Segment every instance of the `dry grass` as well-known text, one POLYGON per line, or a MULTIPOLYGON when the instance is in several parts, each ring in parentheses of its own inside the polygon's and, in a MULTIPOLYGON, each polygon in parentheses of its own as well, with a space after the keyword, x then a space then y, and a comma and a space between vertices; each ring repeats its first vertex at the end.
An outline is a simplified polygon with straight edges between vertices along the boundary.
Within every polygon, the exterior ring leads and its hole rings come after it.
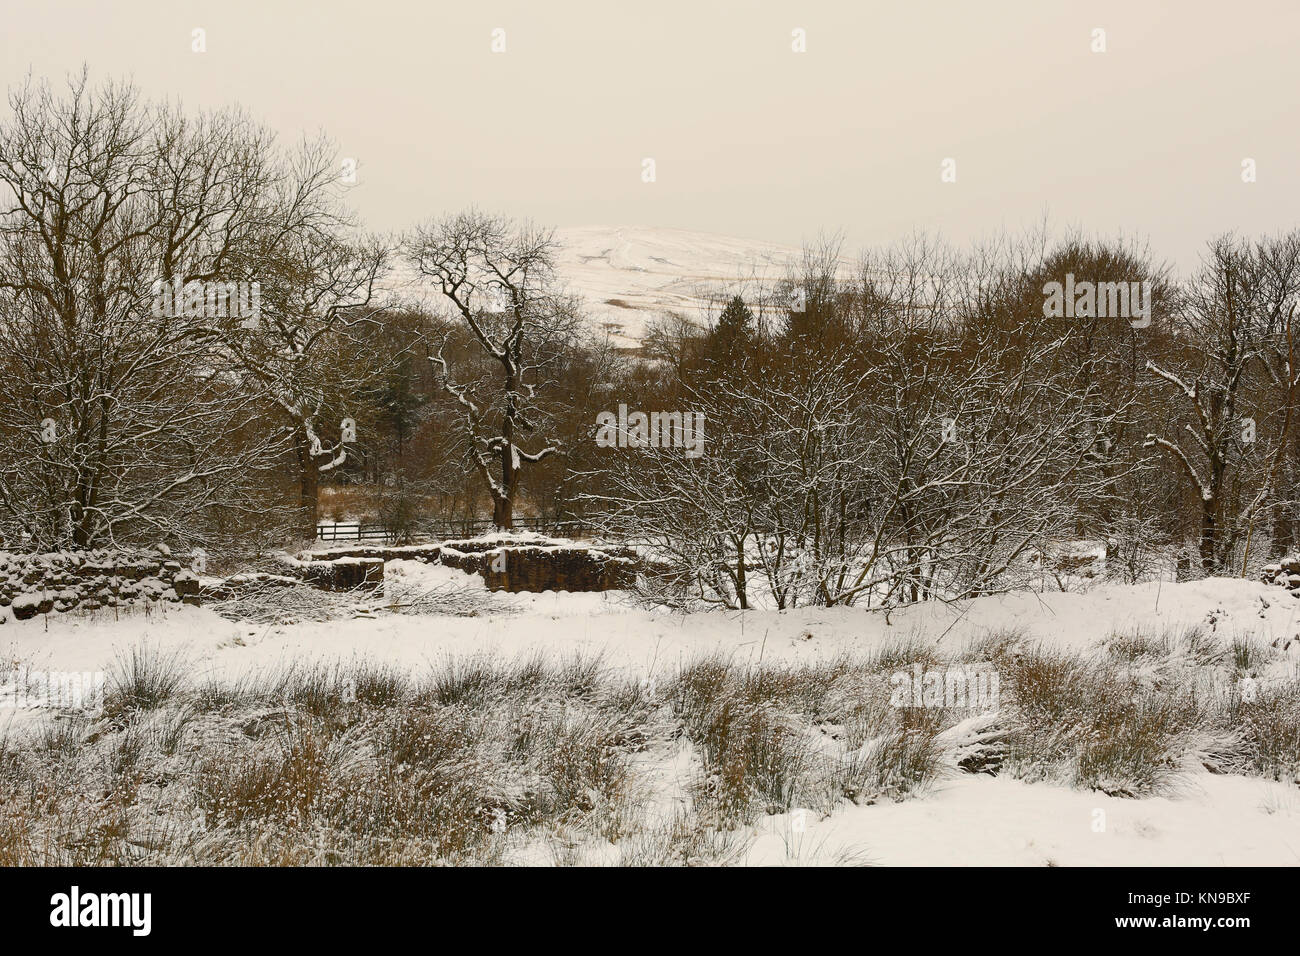
POLYGON ((382 498, 380 486, 360 485, 322 486, 318 493, 318 513, 322 519, 338 522, 346 520, 361 520, 372 521, 377 518, 382 498))
POLYGON ((865 661, 839 660, 817 665, 740 668, 720 657, 705 658, 684 668, 671 687, 670 698, 687 737, 701 750, 703 771, 695 789, 698 803, 706 817, 722 827, 750 821, 760 813, 783 813, 798 805, 829 809, 845 798, 861 803, 903 798, 923 790, 942 770, 942 754, 934 742, 937 734, 966 715, 958 711, 892 707, 889 675, 917 658, 890 650, 865 661))
POLYGON ((1245 664, 1260 672, 1276 662, 1276 653, 1248 642, 1220 647, 1201 633, 1178 634, 1120 634, 1088 654, 1043 650, 1015 633, 993 635, 945 658, 932 646, 906 640, 870 655, 803 665, 742 666, 719 655, 688 662, 656 683, 630 679, 591 657, 536 654, 510 662, 487 656, 447 659, 422 674, 368 661, 293 665, 241 679, 195 680, 180 658, 144 646, 124 653, 112 669, 101 715, 53 714, 32 727, 0 736, 0 865, 226 864, 245 865, 584 863, 635 865, 719 865, 742 861, 761 817, 801 807, 828 814, 847 801, 863 804, 915 797, 946 773, 1000 773, 1132 797, 1161 792, 1192 766, 1294 781, 1300 773, 1300 690, 1292 679, 1243 689, 1245 664), (962 708, 899 706, 891 697, 891 675, 911 668, 988 660, 1002 677, 1000 707, 982 715, 962 708), (662 798, 662 773, 683 752, 690 758, 680 797, 662 798))
POLYGON ((643 745, 647 710, 618 694, 596 661, 447 664, 419 682, 402 670, 366 663, 292 667, 251 680, 186 687, 171 658, 142 651, 126 658, 101 718, 61 716, 20 745, 11 737, 0 750, 0 862, 11 864, 265 864, 494 862, 517 833, 560 821, 608 838, 618 837, 630 800, 629 756, 643 745))
POLYGON ((1008 765, 1014 774, 1028 780, 1048 779, 1119 796, 1141 796, 1168 791, 1188 766, 1202 766, 1215 772, 1243 772, 1296 781, 1300 774, 1300 685, 1292 678, 1265 685, 1244 701, 1241 681, 1270 665, 1270 649, 1240 636, 1226 646, 1196 627, 1162 634, 1137 630, 1113 634, 1094 655, 1068 653, 1021 645, 997 657, 1008 724, 1015 728, 1009 739, 1008 765))

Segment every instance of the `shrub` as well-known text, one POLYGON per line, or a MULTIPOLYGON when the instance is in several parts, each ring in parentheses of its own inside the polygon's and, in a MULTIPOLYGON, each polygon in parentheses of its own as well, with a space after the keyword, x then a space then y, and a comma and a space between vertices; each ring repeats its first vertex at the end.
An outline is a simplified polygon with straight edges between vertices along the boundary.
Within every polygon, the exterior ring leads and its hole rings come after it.
POLYGON ((107 690, 104 703, 104 714, 111 716, 123 714, 133 711, 155 709, 173 698, 186 683, 186 663, 180 650, 165 651, 155 646, 141 644, 133 646, 126 654, 119 654, 107 677, 107 690))

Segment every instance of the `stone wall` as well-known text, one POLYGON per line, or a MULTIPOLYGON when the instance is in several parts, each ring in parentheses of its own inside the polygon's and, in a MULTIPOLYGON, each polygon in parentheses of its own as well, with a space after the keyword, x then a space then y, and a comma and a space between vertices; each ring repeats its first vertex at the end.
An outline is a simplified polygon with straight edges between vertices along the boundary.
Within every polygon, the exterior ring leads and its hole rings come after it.
POLYGON ((298 563, 356 558, 377 559, 382 561, 397 560, 415 560, 427 563, 439 563, 440 545, 382 546, 361 545, 349 546, 345 545, 335 547, 322 551, 303 551, 298 554, 297 559, 298 563))
POLYGON ((1277 585, 1293 591, 1300 590, 1300 556, 1288 556, 1279 562, 1265 566, 1261 571, 1260 578, 1264 583, 1277 585))
POLYGON ((14 617, 22 620, 53 611, 63 612, 76 608, 124 607, 161 601, 198 603, 199 579, 164 546, 154 550, 130 551, 115 549, 39 554, 0 552, 0 607, 10 608, 14 617))
POLYGON ((515 592, 572 591, 603 591, 631 588, 643 563, 633 549, 610 546, 595 546, 537 535, 504 534, 461 540, 445 541, 437 545, 419 545, 393 548, 365 546, 336 548, 323 552, 305 552, 300 558, 346 558, 380 560, 418 560, 427 563, 438 563, 482 576, 489 589, 515 592))
POLYGON ((384 581, 384 559, 377 557, 342 557, 331 560, 322 560, 296 563, 296 571, 305 583, 321 589, 339 591, 359 589, 378 589, 384 581))
POLYGON ((165 546, 141 551, 117 549, 39 554, 0 552, 0 608, 9 608, 12 616, 22 621, 43 613, 110 607, 128 607, 158 602, 199 604, 201 595, 213 600, 232 595, 246 586, 279 583, 289 586, 299 582, 328 590, 377 589, 384 581, 384 561, 403 559, 442 564, 482 576, 489 589, 509 591, 602 591, 632 587, 641 563, 634 550, 616 547, 597 547, 536 535, 492 535, 479 538, 394 548, 362 546, 301 554, 297 560, 285 558, 283 574, 242 574, 225 580, 201 579, 165 546))
POLYGON ((619 553, 576 545, 541 546, 537 545, 512 546, 506 545, 467 554, 458 550, 454 541, 443 544, 442 564, 464 563, 482 575, 489 589, 516 592, 568 591, 573 592, 605 591, 630 588, 635 582, 638 565, 633 554, 625 549, 617 549, 619 553))
POLYGON ((382 586, 384 579, 384 560, 373 556, 360 557, 332 555, 329 559, 308 560, 305 556, 314 554, 308 552, 296 559, 283 555, 278 562, 284 573, 280 574, 262 571, 243 572, 223 579, 208 579, 203 582, 201 596, 207 600, 224 600, 237 597, 251 590, 260 590, 268 588, 308 586, 329 591, 376 590, 382 586))

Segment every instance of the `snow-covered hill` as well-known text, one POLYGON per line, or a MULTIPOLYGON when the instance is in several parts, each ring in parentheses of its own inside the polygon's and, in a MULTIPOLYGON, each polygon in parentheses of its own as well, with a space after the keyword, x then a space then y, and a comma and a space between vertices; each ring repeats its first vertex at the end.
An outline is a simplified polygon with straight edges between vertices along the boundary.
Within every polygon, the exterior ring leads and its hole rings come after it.
MULTIPOLYGON (((716 315, 731 294, 742 293, 756 311, 760 311, 760 294, 771 300, 775 284, 798 266, 803 256, 800 248, 769 242, 661 227, 582 226, 557 229, 557 275, 562 285, 582 298, 586 315, 595 331, 607 334, 617 348, 639 347, 649 322, 673 312, 701 324, 716 315)), ((389 284, 404 298, 439 308, 438 296, 403 263, 398 265, 389 284)))
POLYGON ((738 292, 752 299, 764 291, 770 296, 772 285, 800 262, 800 249, 775 243, 670 228, 589 226, 557 229, 556 237, 563 247, 558 260, 561 279, 584 298, 594 328, 608 332, 617 346, 636 346, 650 321, 674 312, 701 323, 719 309, 718 299, 738 292))

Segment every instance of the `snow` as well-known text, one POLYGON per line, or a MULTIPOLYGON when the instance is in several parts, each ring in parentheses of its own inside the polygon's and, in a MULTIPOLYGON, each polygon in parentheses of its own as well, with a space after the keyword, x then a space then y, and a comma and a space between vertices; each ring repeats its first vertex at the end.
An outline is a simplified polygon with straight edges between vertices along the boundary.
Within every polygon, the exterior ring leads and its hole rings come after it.
POLYGON ((871 806, 849 806, 823 820, 810 810, 802 815, 803 832, 796 832, 800 815, 796 812, 768 817, 745 861, 752 865, 835 862, 848 859, 884 865, 1079 866, 1300 866, 1300 788, 1254 778, 1198 773, 1177 796, 1133 800, 985 775, 961 775, 944 782, 925 798, 871 806))
POLYGON ((42 592, 30 592, 19 595, 13 600, 12 607, 15 611, 20 609, 25 610, 36 610, 47 596, 42 592))
MULTIPOLYGON (((752 300, 762 291, 770 297, 774 284, 802 262, 802 251, 796 246, 761 240, 664 227, 595 225, 557 228, 554 235, 559 246, 555 270, 560 283, 584 299, 584 315, 595 332, 608 333, 614 346, 633 348, 639 346, 649 323, 674 312, 701 324, 707 315, 720 311, 719 298, 739 293, 752 300)), ((399 293, 419 299, 434 299, 431 288, 401 271, 394 283, 399 293)), ((845 272, 852 266, 846 259, 845 272)))
MULTIPOLYGON (((118 648, 141 641, 182 648, 212 667, 260 666, 291 655, 341 659, 367 655, 421 668, 434 653, 522 655, 537 650, 602 654, 609 665, 645 675, 694 656, 722 650, 736 661, 814 661, 868 651, 885 644, 919 637, 951 651, 996 631, 1017 627, 1047 646, 1090 649, 1118 628, 1155 632, 1201 624, 1225 641, 1247 636, 1264 643, 1293 641, 1289 656, 1300 660, 1300 598, 1280 587, 1236 579, 1209 579, 1195 582, 1103 586, 1087 592, 1053 593, 1015 592, 952 605, 923 604, 885 614, 856 608, 805 608, 786 611, 710 612, 688 615, 636 606, 623 592, 490 594, 494 611, 474 617, 395 616, 278 626, 247 646, 231 646, 230 639, 249 630, 202 607, 160 606, 149 614, 104 609, 11 622, 2 633, 16 655, 48 655, 51 666, 87 670, 109 662, 118 648)), ((451 586, 483 588, 482 577, 439 565, 404 560, 386 562, 388 587, 428 591, 451 586)))
POLYGON ((562 279, 585 297, 587 313, 596 331, 609 330, 616 345, 637 345, 650 320, 674 311, 696 321, 703 319, 711 297, 739 292, 753 295, 761 284, 769 287, 801 259, 798 248, 775 243, 668 228, 588 226, 557 229, 557 239, 563 244, 557 270, 562 279))
MULTIPOLYGON (((8 660, 43 670, 104 671, 123 650, 140 642, 181 650, 196 675, 236 676, 305 660, 381 660, 420 671, 448 656, 486 654, 516 657, 542 648, 556 655, 599 654, 612 667, 647 676, 667 673, 696 656, 721 650, 737 662, 817 661, 862 652, 902 639, 924 639, 950 650, 995 631, 1015 627, 1050 647, 1090 649, 1117 628, 1154 633, 1198 624, 1225 643, 1241 636, 1286 648, 1282 662, 1292 679, 1300 670, 1300 599, 1282 588, 1236 579, 1101 586, 1085 592, 999 594, 952 606, 926 605, 884 613, 848 608, 678 614, 638 607, 622 593, 486 593, 481 577, 408 559, 387 562, 389 595, 458 587, 480 590, 488 608, 477 616, 381 615, 344 620, 268 626, 225 620, 207 608, 161 605, 149 613, 78 612, 5 625, 8 660)), ((825 820, 809 809, 803 816, 804 832, 795 832, 795 813, 764 818, 744 859, 752 864, 872 862, 895 865, 1295 865, 1300 863, 1300 789, 1264 780, 1191 771, 1182 774, 1178 791, 1158 798, 1121 799, 1055 785, 953 772, 930 791, 902 802, 857 807, 846 802, 825 820), (1105 812, 1105 831, 1095 832, 1098 809, 1105 812)), ((693 765, 688 749, 662 757, 655 788, 667 805, 682 800, 693 765)))

